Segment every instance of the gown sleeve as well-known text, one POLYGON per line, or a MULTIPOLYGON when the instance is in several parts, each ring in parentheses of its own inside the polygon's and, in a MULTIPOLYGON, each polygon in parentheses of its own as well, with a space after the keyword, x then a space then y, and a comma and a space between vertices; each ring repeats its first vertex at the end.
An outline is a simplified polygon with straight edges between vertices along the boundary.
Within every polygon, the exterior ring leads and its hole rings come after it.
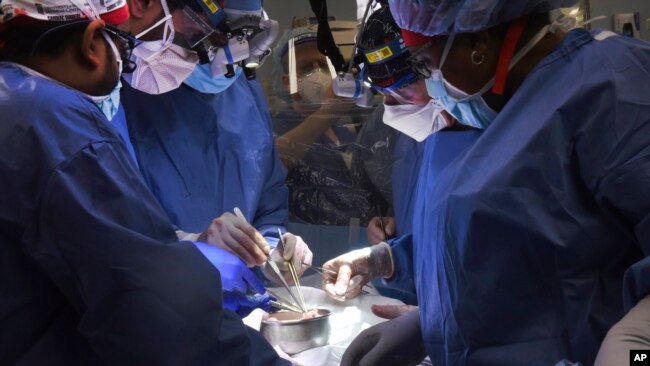
MULTIPOLYGON (((627 311, 650 292, 650 208, 650 106, 647 102, 647 83, 650 70, 647 50, 633 54, 619 50, 607 48, 610 52, 601 56, 612 66, 591 77, 604 81, 583 88, 582 103, 574 103, 574 107, 559 111, 577 116, 583 127, 574 144, 581 178, 599 206, 622 230, 624 234, 634 238, 645 258, 631 266, 625 274, 625 305, 627 311), (609 58, 624 52, 628 57, 613 61, 609 58)), ((612 43, 610 47, 622 47, 612 43)))
POLYGON ((235 313, 223 310, 219 273, 192 244, 177 241, 171 224, 156 200, 139 178, 135 167, 124 149, 111 142, 96 142, 90 144, 57 166, 41 194, 39 216, 34 227, 29 229, 26 251, 48 274, 79 314, 78 331, 85 336, 91 346, 106 363, 124 365, 219 365, 254 364, 248 360, 251 349, 263 349, 276 362, 282 362, 268 352, 274 352, 263 340, 250 337, 247 330, 235 313))
POLYGON ((386 284, 392 287, 397 287, 415 293, 413 262, 413 242, 411 233, 393 239, 388 242, 392 251, 394 266, 394 271, 393 276, 385 281, 386 284))
POLYGON ((264 157, 266 170, 265 182, 254 218, 254 225, 267 240, 272 247, 276 246, 279 239, 277 232, 278 227, 284 232, 286 228, 288 217, 288 189, 285 183, 286 174, 286 170, 277 152, 274 141, 273 134, 273 124, 264 93, 258 81, 252 80, 246 82, 255 101, 256 112, 263 123, 261 123, 268 132, 269 139, 268 146, 264 151, 265 153, 264 157))

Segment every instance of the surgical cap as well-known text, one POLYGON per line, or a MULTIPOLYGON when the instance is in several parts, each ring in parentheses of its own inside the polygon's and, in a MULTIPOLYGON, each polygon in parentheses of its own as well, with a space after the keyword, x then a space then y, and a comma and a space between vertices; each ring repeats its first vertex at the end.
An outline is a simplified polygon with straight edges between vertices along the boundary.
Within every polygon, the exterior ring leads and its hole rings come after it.
POLYGON ((390 8, 397 23, 401 28, 431 36, 449 34, 452 29, 459 33, 474 32, 480 31, 502 23, 510 21, 526 14, 546 12, 563 7, 569 7, 576 4, 579 0, 389 0, 390 8))
POLYGON ((87 11, 92 13, 96 12, 95 16, 99 16, 106 22, 110 24, 117 25, 125 21, 129 18, 129 12, 126 0, 19 0, 0 0, 0 25, 13 19, 25 16, 33 19, 45 21, 69 21, 84 18, 84 12, 78 7, 83 7, 87 11))

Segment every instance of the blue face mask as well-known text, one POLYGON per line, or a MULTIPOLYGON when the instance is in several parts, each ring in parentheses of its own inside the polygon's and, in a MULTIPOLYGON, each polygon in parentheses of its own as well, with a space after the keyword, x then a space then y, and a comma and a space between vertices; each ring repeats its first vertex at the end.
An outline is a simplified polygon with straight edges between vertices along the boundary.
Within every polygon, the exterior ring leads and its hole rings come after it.
POLYGON ((103 113, 110 122, 117 112, 119 108, 120 98, 121 81, 118 80, 118 83, 109 95, 105 96, 98 97, 94 96, 90 96, 94 103, 101 109, 103 113))
MULTIPOLYGON (((494 78, 489 81, 486 85, 477 92, 471 95, 457 88, 445 80, 441 70, 445 60, 453 42, 455 34, 453 32, 448 38, 441 59, 438 69, 433 71, 430 78, 425 79, 428 94, 439 102, 447 112, 453 116, 461 123, 473 127, 481 129, 487 128, 496 117, 497 113, 491 108, 486 103, 482 97, 494 84, 494 78)), ((509 64, 508 71, 517 63, 549 32, 550 26, 545 26, 523 47, 514 56, 509 64)))
POLYGON ((242 69, 239 67, 235 67, 235 76, 228 78, 224 75, 213 77, 210 66, 210 64, 205 64, 201 65, 197 65, 189 76, 183 82, 194 89, 203 93, 215 94, 222 92, 232 85, 242 73, 242 69))
POLYGON ((119 109, 120 97, 120 90, 122 85, 120 80, 123 66, 121 57, 116 46, 109 36, 104 31, 102 34, 110 46, 115 56, 118 70, 118 81, 114 88, 109 95, 101 96, 89 96, 92 101, 98 106, 109 121, 111 121, 119 109))
POLYGON ((481 96, 485 89, 489 89, 492 85, 492 81, 477 93, 469 95, 460 90, 449 83, 444 79, 439 69, 432 72, 431 77, 425 80, 428 93, 431 97, 439 102, 447 112, 457 119, 461 123, 476 128, 483 129, 487 128, 492 121, 496 118, 497 113, 489 107, 481 96))
POLYGON ((444 49, 438 69, 432 71, 430 78, 425 79, 428 94, 439 103, 442 107, 462 124, 481 129, 485 129, 496 117, 497 113, 487 105, 481 95, 488 91, 492 87, 494 80, 489 81, 483 88, 473 95, 469 95, 446 81, 443 76, 441 70, 450 48, 453 42, 454 37, 453 33, 448 39, 444 49))

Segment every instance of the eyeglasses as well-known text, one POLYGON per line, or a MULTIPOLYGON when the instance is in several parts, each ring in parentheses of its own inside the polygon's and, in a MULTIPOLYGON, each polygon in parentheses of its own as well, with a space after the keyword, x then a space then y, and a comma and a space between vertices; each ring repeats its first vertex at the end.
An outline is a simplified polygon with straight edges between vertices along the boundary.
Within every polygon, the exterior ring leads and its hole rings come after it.
POLYGON ((439 44, 446 40, 446 37, 436 36, 430 41, 412 53, 410 57, 406 61, 413 71, 418 74, 422 78, 429 78, 431 75, 431 71, 428 66, 430 60, 429 57, 430 48, 434 45, 439 44))
POLYGON ((428 78, 431 76, 431 72, 428 67, 428 56, 426 51, 431 47, 432 42, 429 42, 423 46, 419 49, 411 54, 411 56, 405 62, 410 66, 412 70, 422 78, 428 78))
POLYGON ((120 56, 123 62, 123 73, 130 73, 134 71, 136 67, 135 62, 130 59, 134 48, 144 42, 127 33, 113 26, 106 24, 104 30, 109 33, 116 42, 116 45, 120 53, 120 56))
POLYGON ((421 91, 416 87, 414 88, 420 77, 415 76, 406 81, 401 81, 395 84, 402 84, 395 88, 378 88, 375 84, 372 88, 385 97, 391 97, 395 99, 399 104, 412 104, 412 100, 417 98, 421 91))
POLYGON ((431 76, 431 72, 428 68, 426 61, 418 59, 413 56, 410 57, 410 58, 406 60, 407 63, 416 74, 420 77, 425 79, 430 77, 431 76))
POLYGON ((418 81, 420 77, 417 73, 413 72, 403 76, 397 80, 390 81, 390 85, 386 86, 382 86, 372 80, 371 78, 367 77, 366 80, 374 90, 383 95, 392 94, 399 94, 401 90, 409 86, 418 81))

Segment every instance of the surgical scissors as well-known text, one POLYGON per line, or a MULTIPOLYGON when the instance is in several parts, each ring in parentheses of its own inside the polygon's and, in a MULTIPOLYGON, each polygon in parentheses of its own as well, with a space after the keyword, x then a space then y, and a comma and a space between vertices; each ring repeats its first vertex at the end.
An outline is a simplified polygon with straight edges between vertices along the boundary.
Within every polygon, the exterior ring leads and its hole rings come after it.
MULTIPOLYGON (((339 273, 329 268, 320 267, 307 264, 303 262, 302 265, 306 265, 308 269, 311 269, 324 276, 332 275, 336 275, 339 273)), ((361 273, 354 276, 350 279, 349 288, 353 289, 359 286, 362 277, 368 274, 361 273)), ((366 294, 370 293, 362 288, 361 292, 366 294)), ((362 286, 364 287, 371 288, 367 283, 362 286)))
MULTIPOLYGON (((288 292, 290 296, 294 299, 295 303, 299 305, 303 312, 307 312, 306 308, 302 304, 298 298, 294 295, 293 291, 291 291, 290 287, 282 275, 281 271, 280 271, 275 262, 271 259, 270 255, 267 255, 267 263, 271 268, 275 274, 279 279, 288 292)), ((236 216, 242 219, 247 223, 248 222, 243 214, 239 208, 235 207, 233 210, 236 216)))
MULTIPOLYGON (((299 279, 293 261, 289 260, 290 261, 286 261, 295 286, 297 290, 300 301, 299 306, 307 313, 307 308, 302 291, 299 279)), ((280 240, 281 245, 283 246, 283 250, 286 250, 286 244, 284 238, 280 229, 278 227, 278 232, 280 240)))

